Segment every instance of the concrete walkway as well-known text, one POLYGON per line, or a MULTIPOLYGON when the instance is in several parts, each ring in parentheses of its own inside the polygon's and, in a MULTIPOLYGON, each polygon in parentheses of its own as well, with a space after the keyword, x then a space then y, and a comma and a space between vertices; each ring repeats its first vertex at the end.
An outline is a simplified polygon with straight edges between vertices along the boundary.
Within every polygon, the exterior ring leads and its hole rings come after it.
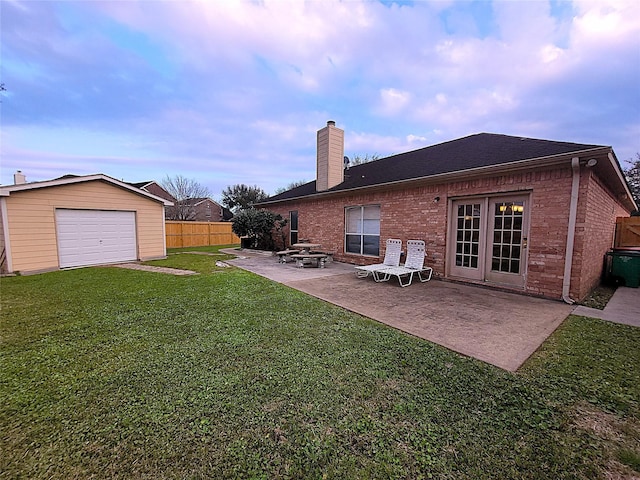
POLYGON ((122 263, 118 264, 111 264, 107 266, 127 269, 136 270, 159 273, 168 274, 180 276, 189 275, 197 275, 197 272, 189 270, 185 270, 173 268, 163 267, 144 265, 137 263, 122 263))
POLYGON ((622 287, 618 287, 616 291, 603 310, 596 309, 583 306, 579 306, 574 309, 572 313, 576 315, 602 319, 608 321, 640 327, 640 289, 636 288, 622 287))
POLYGON ((498 291, 490 289, 435 280, 425 283, 415 281, 410 287, 400 288, 396 279, 383 283, 376 283, 370 278, 356 279, 354 266, 337 262, 327 263, 327 268, 298 268, 293 264, 278 264, 277 257, 230 249, 224 252, 239 256, 227 263, 253 272, 413 335, 439 344, 452 350, 478 359, 510 371, 515 371, 569 315, 573 307, 564 303, 498 291))

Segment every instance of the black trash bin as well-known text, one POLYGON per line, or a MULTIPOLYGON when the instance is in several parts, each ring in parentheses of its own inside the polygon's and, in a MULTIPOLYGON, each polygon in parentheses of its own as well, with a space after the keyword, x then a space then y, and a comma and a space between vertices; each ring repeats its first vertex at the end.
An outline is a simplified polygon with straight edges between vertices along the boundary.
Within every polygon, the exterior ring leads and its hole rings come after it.
POLYGON ((606 270, 606 277, 609 282, 630 287, 636 288, 640 287, 640 250, 622 250, 614 249, 607 253, 606 270))

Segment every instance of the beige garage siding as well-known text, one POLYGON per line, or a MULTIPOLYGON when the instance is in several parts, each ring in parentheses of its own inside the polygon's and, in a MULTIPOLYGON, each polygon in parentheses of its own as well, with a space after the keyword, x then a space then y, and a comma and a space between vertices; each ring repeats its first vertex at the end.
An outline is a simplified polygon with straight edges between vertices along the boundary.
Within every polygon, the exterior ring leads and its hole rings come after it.
POLYGON ((111 210, 135 211, 136 215, 137 239, 137 255, 140 260, 164 257, 166 253, 164 238, 164 206, 160 203, 102 181, 90 181, 80 183, 14 192, 9 197, 5 197, 13 271, 19 271, 24 273, 55 269, 59 267, 56 237, 55 208, 111 210))

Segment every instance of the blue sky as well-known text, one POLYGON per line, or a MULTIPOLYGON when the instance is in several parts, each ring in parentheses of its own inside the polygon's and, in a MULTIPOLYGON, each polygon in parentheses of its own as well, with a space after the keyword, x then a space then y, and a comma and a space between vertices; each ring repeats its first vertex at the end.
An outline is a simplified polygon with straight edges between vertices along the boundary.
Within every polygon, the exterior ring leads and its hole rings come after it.
POLYGON ((640 152, 640 1, 398 2, 313 0, 213 1, 38 1, 0 0, 1 36, 0 80, 5 86, 1 105, 0 183, 7 185, 18 168, 33 182, 68 174, 102 173, 127 181, 163 180, 167 176, 182 175, 206 185, 216 200, 226 186, 241 183, 259 186, 269 193, 292 182, 315 179, 315 133, 331 119, 345 131, 345 154, 386 156, 480 132, 488 132, 612 146, 622 164, 640 152))

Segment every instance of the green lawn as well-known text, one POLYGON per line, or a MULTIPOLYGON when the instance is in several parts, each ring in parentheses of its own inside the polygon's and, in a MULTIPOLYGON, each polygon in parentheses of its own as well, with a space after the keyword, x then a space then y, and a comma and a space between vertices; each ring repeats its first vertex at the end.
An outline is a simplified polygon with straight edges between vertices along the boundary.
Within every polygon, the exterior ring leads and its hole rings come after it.
POLYGON ((609 475, 640 475, 640 329, 581 317, 570 317, 517 375, 460 355, 241 270, 214 266, 223 257, 179 253, 152 264, 194 269, 201 274, 183 277, 114 268, 90 268, 1 279, 0 370, 0 478, 59 478, 299 478, 576 479, 604 478, 609 475))

